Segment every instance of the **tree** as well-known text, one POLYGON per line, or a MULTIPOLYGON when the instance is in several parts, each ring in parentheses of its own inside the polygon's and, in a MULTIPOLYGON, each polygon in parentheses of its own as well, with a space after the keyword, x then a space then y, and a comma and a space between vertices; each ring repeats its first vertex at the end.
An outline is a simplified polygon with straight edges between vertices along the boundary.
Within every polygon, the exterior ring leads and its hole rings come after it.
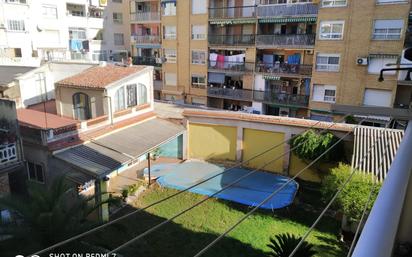
MULTIPOLYGON (((288 257, 301 240, 303 237, 297 237, 288 233, 278 234, 274 238, 270 238, 270 244, 266 245, 272 250, 268 256, 273 257, 288 257)), ((317 252, 313 249, 314 245, 305 241, 304 241, 293 256, 298 257, 309 257, 314 256, 317 252)))
POLYGON ((0 199, 0 207, 16 213, 22 224, 11 224, 2 228, 4 228, 1 232, 7 235, 11 235, 15 238, 41 246, 45 247, 86 230, 97 224, 91 220, 89 216, 100 206, 109 202, 93 203, 94 196, 86 197, 78 196, 76 188, 68 186, 65 177, 59 177, 53 182, 49 188, 32 182, 28 183, 28 195, 24 197, 14 196, 10 196, 0 199))

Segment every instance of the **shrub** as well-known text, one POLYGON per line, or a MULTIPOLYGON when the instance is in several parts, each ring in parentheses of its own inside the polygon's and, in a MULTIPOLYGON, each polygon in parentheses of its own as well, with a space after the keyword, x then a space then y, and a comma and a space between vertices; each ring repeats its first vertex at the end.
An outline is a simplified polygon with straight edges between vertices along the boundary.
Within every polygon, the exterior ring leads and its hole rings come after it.
MULTIPOLYGON (((298 136, 291 140, 290 144, 292 148, 296 148, 292 152, 297 155, 300 159, 307 160, 313 160, 317 158, 329 148, 338 141, 338 138, 329 132, 321 133, 317 133, 313 130, 309 130, 302 134, 298 136)), ((326 162, 334 161, 338 161, 342 159, 343 153, 343 146, 341 142, 324 155, 320 160, 326 162)))
MULTIPOLYGON (((342 210, 345 215, 354 220, 360 220, 364 207, 368 200, 371 189, 374 183, 378 183, 374 188, 372 198, 368 206, 368 210, 371 209, 379 191, 381 186, 379 182, 374 182, 374 177, 360 172, 361 171, 355 171, 355 173, 351 180, 337 198, 334 204, 335 208, 342 210)), ((331 173, 325 177, 322 183, 322 196, 325 201, 329 201, 337 191, 345 182, 349 177, 351 175, 352 169, 349 165, 339 164, 338 167, 331 169, 331 173)))
MULTIPOLYGON (((268 256, 273 257, 287 257, 291 254, 294 249, 298 244, 302 238, 301 237, 297 237, 288 233, 279 234, 274 237, 270 239, 270 244, 266 245, 272 250, 268 256)), ((309 257, 314 256, 317 252, 313 249, 314 245, 305 241, 304 241, 294 255, 296 257, 309 257)))

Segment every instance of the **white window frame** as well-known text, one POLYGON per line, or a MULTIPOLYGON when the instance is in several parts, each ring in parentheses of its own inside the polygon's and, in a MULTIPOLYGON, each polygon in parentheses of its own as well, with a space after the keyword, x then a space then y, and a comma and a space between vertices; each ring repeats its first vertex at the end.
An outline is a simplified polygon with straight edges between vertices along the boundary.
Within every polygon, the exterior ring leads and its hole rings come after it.
POLYGON ((204 25, 192 25, 191 30, 192 31, 191 36, 192 40, 206 40, 207 36, 206 31, 207 31, 207 27, 204 25), (196 27, 200 28, 200 27, 204 29, 200 29, 198 30, 202 30, 205 32, 201 33, 195 33, 194 28, 196 27))
POLYGON ((342 7, 346 7, 347 5, 347 0, 325 0, 321 0, 321 7, 324 8, 329 8, 342 7), (330 3, 330 5, 325 5, 325 1, 326 2, 330 3), (343 4, 339 2, 343 2, 344 1, 344 4, 343 4))
POLYGON ((402 38, 402 34, 404 30, 404 25, 405 27, 404 21, 401 19, 375 19, 374 22, 372 34, 372 40, 399 40, 402 38), (402 21, 402 27, 400 28, 393 28, 387 27, 389 28, 384 28, 376 29, 376 22, 378 21, 402 21), (390 32, 390 30, 399 30, 399 32, 390 32), (381 32, 377 33, 376 30, 384 30, 381 32))
POLYGON ((167 25, 166 26, 165 25, 163 30, 164 36, 162 37, 166 40, 176 40, 177 36, 177 30, 176 26, 173 26, 167 25), (169 30, 173 31, 174 29, 174 33, 166 32, 169 30))
POLYGON ((114 33, 113 38, 114 36, 114 45, 119 46, 123 46, 124 44, 124 34, 122 33, 114 33), (120 37, 121 39, 119 42, 120 37))
POLYGON ((166 72, 164 74, 164 82, 166 86, 177 86, 177 75, 176 73, 166 72))
POLYGON ((337 21, 333 21, 327 20, 329 21, 321 21, 319 27, 319 40, 342 40, 344 36, 345 26, 345 22, 342 20, 337 21), (324 25, 325 25, 328 24, 331 26, 331 32, 324 34, 325 33, 321 33, 322 27, 324 25), (333 30, 333 26, 336 25, 342 25, 342 32, 340 33, 332 32, 333 30), (333 36, 335 35, 340 35, 340 37, 338 38, 334 38, 333 36), (327 35, 327 37, 323 37, 322 35, 327 35))
POLYGON ((207 0, 191 0, 191 13, 192 15, 205 14, 207 13, 207 0), (195 9, 195 7, 199 7, 201 9, 195 9), (199 5, 202 4, 204 5, 199 5))
POLYGON ((313 83, 312 94, 312 101, 330 103, 335 103, 336 101, 336 87, 337 86, 333 85, 314 84, 313 83), (315 96, 315 87, 318 87, 320 94, 321 95, 315 96), (334 91, 334 95, 325 95, 326 91, 334 91))
POLYGON ((178 2, 164 2, 166 3, 162 3, 161 10, 162 8, 162 16, 176 16, 177 6, 176 7, 177 3, 178 2), (174 3, 174 7, 166 8, 166 5, 173 5, 174 3))
POLYGON ((202 50, 192 50, 191 53, 191 64, 202 65, 206 65, 207 61, 207 52, 202 50), (204 56, 204 60, 203 60, 200 58, 196 60, 195 61, 194 54, 199 56, 199 55, 203 54, 204 56))
MULTIPOLYGON (((391 64, 399 62, 397 58, 384 58, 384 56, 381 57, 369 57, 368 60, 368 74, 380 74, 380 70, 384 68, 388 68, 385 65, 390 63, 391 64), (380 60, 381 64, 378 69, 379 70, 373 71, 370 68, 372 63, 372 59, 376 59, 380 60), (393 61, 385 62, 383 61, 386 59, 393 59, 393 61)), ((387 71, 386 70, 385 75, 396 75, 396 71, 387 71)))
POLYGON ((316 71, 325 72, 339 72, 340 68, 340 60, 341 62, 340 54, 332 54, 322 53, 318 53, 316 56, 316 71), (319 64, 318 61, 318 57, 324 57, 328 58, 328 63, 324 64, 319 64), (330 64, 329 61, 330 58, 337 58, 335 57, 339 58, 339 60, 338 64, 330 64), (320 68, 320 67, 324 67, 325 68, 320 68))
POLYGON ((391 90, 377 89, 369 88, 365 88, 365 90, 363 94, 363 98, 362 103, 363 106, 374 106, 387 107, 391 107, 391 106, 393 103, 393 93, 391 90), (378 102, 381 104, 375 105, 369 104, 365 104, 365 97, 368 91, 372 93, 373 92, 375 92, 375 94, 378 92, 380 92, 384 94, 386 94, 390 97, 387 105, 382 105, 381 103, 383 102, 378 102))
POLYGON ((26 30, 25 21, 23 20, 8 19, 7 22, 7 31, 14 32, 25 32, 26 30))
POLYGON ((169 63, 177 63, 177 50, 175 49, 164 49, 164 57, 166 58, 166 62, 169 63))
POLYGON ((77 40, 86 40, 87 38, 86 29, 84 28, 70 27, 69 30, 70 39, 77 40), (77 37, 73 37, 73 34, 77 35, 75 36, 77 37), (70 36, 70 30, 72 33, 70 36))
POLYGON ((205 88, 207 83, 206 81, 206 77, 205 75, 193 74, 191 76, 191 86, 194 88, 205 88), (199 78, 203 78, 204 80, 204 82, 199 82, 199 78), (193 78, 197 78, 197 82, 193 82, 193 78))
POLYGON ((58 17, 58 10, 56 5, 42 5, 42 15, 44 18, 51 19, 57 19, 58 17), (50 11, 53 10, 53 12, 50 11))
POLYGON ((410 2, 407 0, 376 0, 376 4, 379 5, 394 4, 404 4, 410 2))

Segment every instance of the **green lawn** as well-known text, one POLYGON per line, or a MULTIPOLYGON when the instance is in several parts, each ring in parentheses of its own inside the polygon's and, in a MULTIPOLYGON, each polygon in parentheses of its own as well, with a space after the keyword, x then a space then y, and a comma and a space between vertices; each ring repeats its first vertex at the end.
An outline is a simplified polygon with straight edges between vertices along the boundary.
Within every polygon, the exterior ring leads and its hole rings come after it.
MULTIPOLYGON (((214 239, 227 228, 238 220, 250 209, 246 206, 215 199, 211 199, 180 217, 162 228, 130 246, 120 251, 124 257, 136 257, 140 256, 149 257, 181 257, 192 256, 214 239)), ((240 225, 225 238, 208 252, 204 256, 222 257, 227 256, 264 256, 268 249, 266 245, 270 237, 279 233, 287 232, 302 236, 316 218, 318 214, 305 211, 295 206, 287 209, 275 211, 259 211, 250 217, 240 225)), ((135 215, 118 226, 109 227, 106 231, 88 238, 88 242, 110 249, 114 248, 132 237, 161 222, 204 198, 203 196, 185 192, 177 197, 151 208, 144 212, 135 215)), ((317 228, 309 237, 309 241, 315 244, 320 256, 344 256, 345 248, 337 241, 338 223, 330 218, 324 218, 317 228)), ((155 186, 143 194, 136 203, 134 207, 141 207, 163 198, 176 192, 176 191, 155 186)), ((134 209, 131 207, 116 215, 121 215, 134 209)))

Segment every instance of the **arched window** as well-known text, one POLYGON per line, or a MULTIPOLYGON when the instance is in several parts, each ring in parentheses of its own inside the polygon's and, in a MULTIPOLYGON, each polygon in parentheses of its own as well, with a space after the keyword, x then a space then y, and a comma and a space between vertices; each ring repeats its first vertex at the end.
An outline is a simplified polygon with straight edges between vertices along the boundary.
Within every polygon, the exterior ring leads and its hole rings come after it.
POLYGON ((135 84, 131 84, 133 85, 127 85, 127 105, 128 107, 132 107, 137 105, 137 85, 135 84))
POLYGON ((123 86, 116 91, 114 98, 114 110, 115 112, 118 111, 125 109, 125 91, 123 86))
POLYGON ((147 95, 147 88, 144 84, 140 84, 139 82, 138 88, 139 100, 139 105, 146 104, 148 102, 147 95))
POLYGON ((90 102, 89 97, 87 94, 83 93, 75 93, 73 96, 73 104, 75 119, 82 120, 86 120, 91 118, 90 113, 90 102))

